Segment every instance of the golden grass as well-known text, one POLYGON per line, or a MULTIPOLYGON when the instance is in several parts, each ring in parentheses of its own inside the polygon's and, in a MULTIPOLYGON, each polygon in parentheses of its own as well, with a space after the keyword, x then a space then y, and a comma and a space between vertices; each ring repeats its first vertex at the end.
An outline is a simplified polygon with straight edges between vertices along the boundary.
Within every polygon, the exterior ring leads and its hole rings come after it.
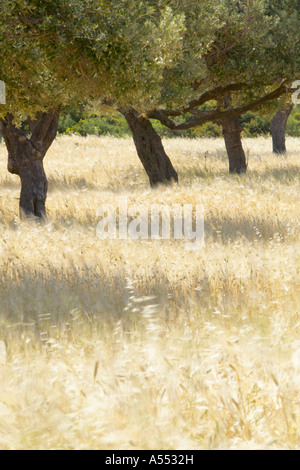
POLYGON ((229 176, 223 140, 165 140, 165 147, 180 177, 179 187, 151 191, 130 139, 64 137, 57 139, 49 152, 45 165, 49 181, 48 211, 50 218, 46 226, 20 222, 18 216, 19 179, 6 173, 6 148, 0 147, 0 340, 5 342, 7 358, 0 354, 0 449, 300 449, 300 344, 299 139, 287 138, 288 154, 285 158, 272 155, 270 139, 261 138, 244 141, 249 161, 249 170, 246 176, 229 176), (118 204, 119 195, 127 195, 129 202, 203 203, 205 208, 205 248, 195 252, 185 251, 179 241, 101 241, 96 237, 97 207, 104 202, 118 204))

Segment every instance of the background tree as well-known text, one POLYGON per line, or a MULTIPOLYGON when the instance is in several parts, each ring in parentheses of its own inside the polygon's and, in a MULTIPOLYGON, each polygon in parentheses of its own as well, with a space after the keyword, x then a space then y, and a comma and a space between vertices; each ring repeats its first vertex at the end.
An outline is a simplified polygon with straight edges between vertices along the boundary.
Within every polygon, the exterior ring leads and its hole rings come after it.
POLYGON ((282 154, 286 153, 286 127, 288 119, 291 113, 293 108, 293 104, 291 104, 284 109, 278 110, 274 116, 271 122, 271 131, 273 148, 273 152, 277 154, 282 154))
MULTIPOLYGON (((246 171, 246 163, 240 135, 241 129, 239 119, 242 114, 255 108, 268 110, 271 102, 274 108, 279 97, 287 93, 289 85, 300 70, 299 57, 300 22, 298 2, 293 0, 283 2, 255 1, 225 1, 215 2, 217 8, 213 11, 210 30, 213 39, 203 49, 202 28, 197 27, 197 21, 194 17, 197 7, 193 8, 194 2, 184 2, 179 8, 188 10, 186 16, 185 54, 183 62, 167 72, 169 80, 164 82, 164 93, 174 97, 177 89, 179 98, 181 87, 187 87, 194 95, 202 91, 200 98, 195 98, 186 105, 174 110, 174 105, 166 109, 150 111, 146 116, 158 119, 165 125, 174 130, 190 129, 211 119, 219 120, 222 125, 229 161, 229 171, 238 173, 246 171), (181 80, 181 73, 186 64, 190 64, 190 76, 195 76, 187 83, 181 80), (200 110, 198 106, 213 99, 216 107, 208 112, 200 110), (190 118, 187 123, 177 122, 173 119, 187 112, 195 116, 194 120, 190 118), (199 51, 196 44, 201 44, 203 50, 199 51)), ((198 11, 202 2, 198 2, 198 11)))
POLYGON ((168 184, 174 182, 178 183, 178 175, 164 149, 161 138, 152 125, 149 119, 139 115, 139 114, 133 107, 127 107, 119 111, 125 118, 132 133, 135 145, 138 155, 149 178, 150 186, 155 187, 160 184, 168 184))
POLYGON ((101 112, 104 103, 110 105, 124 116, 132 132, 138 155, 147 173, 151 187, 161 183, 167 183, 178 180, 177 174, 164 150, 160 137, 153 127, 150 121, 143 115, 143 111, 163 103, 161 96, 161 85, 164 79, 166 69, 181 55, 182 35, 184 28, 182 12, 175 14, 168 2, 150 0, 137 3, 130 0, 123 0, 119 2, 109 1, 105 2, 109 14, 106 20, 99 16, 99 0, 89 2, 88 9, 77 14, 78 25, 81 30, 79 34, 81 48, 88 52, 90 62, 95 69, 94 77, 98 75, 97 69, 104 66, 109 85, 104 99, 98 84, 98 91, 90 93, 90 98, 93 102, 93 109, 97 112, 101 112), (101 57, 103 27, 108 33, 109 52, 106 62, 101 57), (86 20, 86 28, 81 28, 86 20), (110 27, 113 21, 114 28, 110 27))
MULTIPOLYGON (((178 179, 177 175, 165 153, 159 137, 153 129, 150 119, 156 119, 173 130, 186 130, 212 120, 218 120, 222 125, 229 161, 229 171, 240 173, 246 171, 246 163, 241 141, 240 117, 248 111, 256 108, 266 109, 270 102, 274 105, 279 97, 287 93, 289 83, 299 69, 299 13, 297 0, 286 0, 282 2, 272 2, 268 0, 227 0, 209 1, 188 0, 184 3, 173 0, 142 1, 137 7, 129 1, 122 2, 123 8, 111 2, 105 2, 112 13, 118 33, 115 38, 111 38, 111 54, 114 58, 115 68, 107 64, 111 87, 106 101, 124 115, 132 132, 138 153, 152 185, 178 179), (186 122, 177 122, 174 118, 188 114, 194 117, 186 122), (215 106, 208 111, 201 111, 201 105, 212 102, 215 106), (125 20, 128 8, 131 12, 124 30, 121 26, 125 20)), ((101 22, 97 15, 98 1, 90 1, 84 12, 87 27, 81 34, 83 49, 87 50, 96 68, 100 65, 99 56, 100 39, 98 26, 101 22)))

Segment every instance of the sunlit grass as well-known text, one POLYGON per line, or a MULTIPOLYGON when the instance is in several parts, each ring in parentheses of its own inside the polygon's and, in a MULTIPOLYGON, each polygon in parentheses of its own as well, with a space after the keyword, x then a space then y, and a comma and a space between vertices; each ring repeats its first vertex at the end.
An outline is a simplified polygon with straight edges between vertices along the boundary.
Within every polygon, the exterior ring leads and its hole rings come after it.
POLYGON ((0 418, 0 449, 199 449, 300 448, 300 342, 299 139, 287 138, 288 155, 284 158, 272 155, 270 138, 244 139, 249 165, 247 176, 230 176, 222 139, 185 140, 181 139, 165 140, 165 147, 180 177, 179 187, 151 191, 131 140, 74 136, 57 139, 49 152, 45 165, 49 181, 48 209, 49 221, 45 226, 21 222, 18 217, 19 179, 6 172, 6 152, 2 143, 0 150, 0 339, 6 343, 6 358, 0 353, 0 418), (103 201, 118 205, 120 195, 128 197, 129 203, 203 203, 205 208, 205 248, 195 252, 186 251, 181 241, 101 241, 96 237, 97 208, 103 201))

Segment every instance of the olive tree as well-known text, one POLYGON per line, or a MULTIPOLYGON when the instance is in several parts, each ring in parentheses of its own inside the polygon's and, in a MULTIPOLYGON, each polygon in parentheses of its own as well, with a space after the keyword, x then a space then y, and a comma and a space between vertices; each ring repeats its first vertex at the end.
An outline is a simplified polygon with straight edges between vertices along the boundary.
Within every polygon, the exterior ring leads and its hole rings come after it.
POLYGON ((185 26, 184 47, 185 53, 181 61, 177 62, 166 74, 167 79, 164 83, 164 93, 173 98, 169 108, 149 110, 146 117, 157 119, 172 130, 183 130, 200 125, 210 120, 218 120, 222 125, 225 142, 228 155, 230 172, 242 173, 246 171, 246 160, 242 146, 239 119, 243 113, 256 108, 267 111, 283 104, 278 98, 284 96, 287 103, 291 101, 289 92, 292 81, 300 74, 300 13, 298 0, 288 0, 277 2, 266 0, 246 0, 242 1, 228 0, 215 1, 209 13, 210 25, 206 27, 207 19, 203 11, 205 2, 198 2, 188 0, 177 7, 185 14, 185 26), (176 122, 176 117, 189 113, 192 118, 184 122, 176 122), (183 105, 181 98, 182 89, 187 96, 190 91, 191 100, 183 105), (211 101, 215 108, 204 112, 200 106, 211 101), (175 107, 176 95, 179 99, 179 107, 175 107), (211 34, 211 41, 208 40, 207 34, 211 34))
MULTIPOLYGON (((8 149, 8 170, 21 178, 20 214, 27 216, 45 217, 46 212, 47 180, 43 166, 43 160, 56 135, 59 112, 65 105, 75 101, 82 101, 100 107, 110 105, 112 101, 124 110, 132 102, 139 102, 141 108, 156 102, 154 97, 159 91, 163 72, 167 63, 178 54, 180 45, 176 38, 177 31, 181 29, 182 18, 172 14, 168 7, 161 11, 156 2, 136 2, 132 0, 45 0, 5 0, 0 15, 0 60, 1 80, 5 81, 7 92, 7 104, 0 107, 0 129, 8 149)), ((165 166, 172 164, 165 155, 165 166)), ((142 163, 147 167, 147 161, 142 159, 142 163)))
POLYGON ((279 109, 273 117, 271 123, 271 132, 272 138, 273 152, 277 154, 286 154, 286 127, 288 119, 291 113, 293 108, 293 103, 283 109, 279 109))
POLYGON ((43 160, 56 135, 60 107, 64 104, 65 98, 64 94, 51 67, 51 61, 41 46, 40 37, 45 33, 34 16, 32 5, 28 2, 10 0, 2 2, 0 17, 0 61, 1 79, 6 83, 6 104, 0 105, 0 131, 3 136, 8 152, 8 171, 19 176, 21 181, 20 210, 20 216, 34 216, 42 219, 46 214, 45 205, 48 184, 43 165, 43 160))

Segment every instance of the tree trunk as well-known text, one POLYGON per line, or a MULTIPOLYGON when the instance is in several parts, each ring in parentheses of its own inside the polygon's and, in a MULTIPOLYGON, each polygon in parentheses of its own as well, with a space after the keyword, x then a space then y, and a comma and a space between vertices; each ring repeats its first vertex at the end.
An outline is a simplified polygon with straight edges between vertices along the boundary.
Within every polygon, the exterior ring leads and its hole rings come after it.
POLYGON ((149 178, 150 186, 154 187, 160 184, 169 184, 173 182, 178 182, 178 175, 165 151, 160 137, 154 129, 150 121, 146 118, 139 116, 137 111, 132 108, 128 108, 119 110, 124 116, 132 132, 134 141, 138 155, 149 178))
POLYGON ((229 161, 229 172, 238 174, 245 173, 247 169, 247 165, 244 151, 242 146, 241 135, 241 128, 239 120, 239 116, 231 116, 233 117, 228 117, 221 122, 224 139, 229 161))
POLYGON ((279 110, 275 115, 272 120, 271 125, 271 129, 273 148, 273 152, 277 154, 284 154, 286 151, 286 143, 285 134, 287 121, 291 112, 293 108, 293 105, 290 105, 289 107, 283 110, 279 110))
POLYGON ((4 119, 0 120, 0 130, 4 138, 8 153, 8 171, 13 174, 17 174, 21 180, 20 211, 20 217, 25 218, 31 217, 46 218, 46 210, 45 205, 47 194, 48 185, 43 166, 43 160, 57 133, 58 117, 57 111, 52 110, 46 113, 42 113, 34 120, 29 119, 25 122, 29 127, 31 133, 31 137, 27 137, 23 127, 18 127, 13 123, 14 117, 8 114, 4 119))

